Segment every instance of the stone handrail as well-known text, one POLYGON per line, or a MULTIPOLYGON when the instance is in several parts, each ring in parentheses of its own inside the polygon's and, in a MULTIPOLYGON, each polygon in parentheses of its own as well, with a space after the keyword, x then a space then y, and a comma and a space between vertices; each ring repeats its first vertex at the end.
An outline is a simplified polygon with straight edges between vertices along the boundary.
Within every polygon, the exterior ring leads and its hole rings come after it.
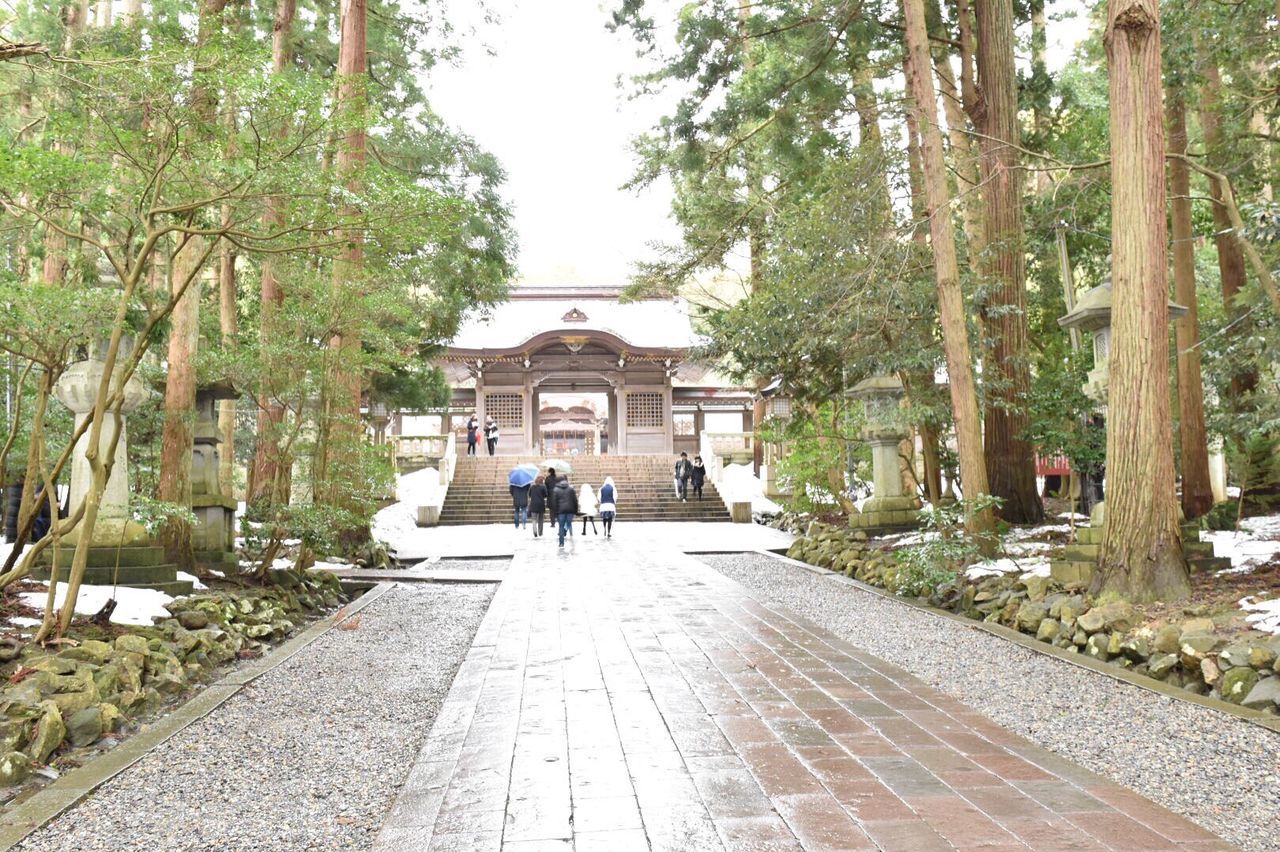
POLYGON ((440 484, 446 486, 452 482, 457 461, 457 437, 454 432, 444 435, 398 435, 389 437, 393 468, 398 474, 400 459, 419 458, 439 461, 437 468, 440 474, 440 484))
POLYGON ((754 455, 754 434, 747 432, 712 432, 704 431, 700 433, 699 453, 707 470, 707 476, 715 486, 733 521, 750 523, 752 519, 750 499, 744 500, 731 493, 724 480, 723 471, 726 464, 750 464, 754 455))

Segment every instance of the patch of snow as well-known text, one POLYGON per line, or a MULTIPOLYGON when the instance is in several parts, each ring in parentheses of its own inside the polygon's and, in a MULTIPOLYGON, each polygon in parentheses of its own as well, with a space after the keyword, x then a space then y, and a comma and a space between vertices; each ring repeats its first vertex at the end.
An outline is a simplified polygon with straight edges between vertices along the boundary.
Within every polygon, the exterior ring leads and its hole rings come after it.
POLYGON ((1069 511, 1069 512, 1060 513, 1056 517, 1063 520, 1072 521, 1072 520, 1079 521, 1088 521, 1090 520, 1089 516, 1069 511))
POLYGON ((1055 545, 1049 542, 1033 541, 1025 542, 1013 542, 1004 546, 1005 552, 1012 556, 1030 556, 1047 554, 1051 552, 1055 549, 1055 545))
MULTIPOLYGON (((14 547, 14 543, 4 542, 0 542, 0 564, 3 564, 8 558, 14 547)), ((30 545, 24 545, 23 551, 19 553, 18 558, 20 559, 30 545)))
POLYGON ((966 570, 965 574, 968 579, 979 579, 992 576, 998 576, 1017 573, 1022 577, 1049 575, 1049 560, 1041 555, 1036 557, 1019 559, 1004 557, 977 563, 966 570))
POLYGON ((332 571, 350 569, 355 567, 353 563, 338 561, 329 561, 317 560, 312 567, 315 570, 332 571))
POLYGON ((1055 533, 1067 533, 1071 530, 1068 524, 1052 525, 1052 524, 1035 527, 1016 527, 1010 530, 1009 536, 1017 541, 1035 538, 1055 533))
POLYGON ((42 623, 41 619, 33 618, 22 616, 13 616, 8 619, 10 624, 20 627, 34 627, 38 626, 42 623))
POLYGON ((1246 596, 1239 601, 1239 607, 1249 613, 1246 617, 1246 622, 1255 629, 1264 632, 1280 635, 1280 598, 1259 601, 1253 596, 1246 596))
POLYGON ((225 578, 225 574, 223 571, 211 569, 208 573, 214 576, 225 578))
POLYGON ((439 472, 430 467, 397 477, 396 490, 397 502, 378 511, 371 521, 371 535, 377 540, 386 542, 395 550, 399 544, 417 533, 418 507, 430 505, 442 505, 446 489, 439 484, 439 472))
MULTIPOLYGON (((82 585, 78 594, 75 611, 79 615, 92 615, 101 610, 108 600, 114 597, 117 604, 110 619, 114 624, 153 625, 153 616, 168 618, 170 614, 166 607, 175 598, 158 590, 96 585, 82 585)), ((21 593, 19 597, 25 605, 42 610, 47 599, 47 591, 21 593)), ((59 584, 56 595, 55 608, 61 607, 65 599, 66 585, 59 584)))
POLYGON ((209 587, 200 581, 200 579, 194 575, 180 571, 176 573, 177 580, 190 581, 193 583, 193 590, 205 590, 209 587))
POLYGON ((753 513, 766 514, 781 514, 783 507, 763 495, 763 482, 754 474, 752 466, 729 464, 722 469, 722 480, 719 487, 735 501, 750 500, 753 513))
POLYGON ((1250 573, 1257 565, 1265 563, 1280 553, 1280 514, 1243 519, 1239 531, 1202 531, 1200 540, 1212 542, 1216 556, 1231 558, 1232 567, 1217 573, 1222 574, 1250 573))

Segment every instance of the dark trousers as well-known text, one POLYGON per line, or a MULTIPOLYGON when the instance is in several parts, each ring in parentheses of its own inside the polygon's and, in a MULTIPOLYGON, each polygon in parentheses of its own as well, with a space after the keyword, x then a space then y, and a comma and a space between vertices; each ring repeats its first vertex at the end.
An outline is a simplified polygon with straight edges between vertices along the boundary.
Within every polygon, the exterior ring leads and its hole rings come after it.
POLYGON ((473 439, 468 440, 467 451, 467 455, 477 455, 477 441, 473 439))
POLYGON ((594 534, 598 534, 595 522, 595 517, 583 514, 583 522, 582 533, 585 537, 586 532, 587 522, 590 521, 593 533, 594 534))
POLYGON ((492 456, 495 455, 495 451, 498 440, 497 438, 489 438, 486 440, 488 452, 488 455, 492 456))
POLYGON ((533 523, 534 527, 534 537, 539 537, 543 534, 544 512, 533 512, 535 513, 530 513, 529 518, 533 523))
POLYGON ((601 515, 602 525, 606 536, 611 535, 611 529, 614 519, 615 513, 611 512, 603 512, 601 515))
POLYGON ((698 484, 693 485, 693 490, 696 495, 698 500, 702 500, 703 494, 703 485, 698 484))
POLYGON ((574 517, 574 514, 570 512, 566 512, 557 514, 558 526, 558 538, 560 546, 564 544, 566 536, 571 536, 574 517))
POLYGON ((527 507, 515 506, 514 509, 514 524, 516 528, 519 528, 522 524, 527 525, 528 513, 527 507))

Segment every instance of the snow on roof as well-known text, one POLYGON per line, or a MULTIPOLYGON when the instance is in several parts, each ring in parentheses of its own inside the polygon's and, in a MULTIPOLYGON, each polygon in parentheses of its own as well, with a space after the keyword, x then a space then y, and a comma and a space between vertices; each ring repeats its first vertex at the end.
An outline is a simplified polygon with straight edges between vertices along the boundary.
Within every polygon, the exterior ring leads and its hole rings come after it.
POLYGON ((470 350, 516 349, 537 335, 547 332, 563 332, 567 334, 608 333, 637 348, 685 349, 698 345, 702 341, 692 328, 687 304, 683 299, 627 302, 591 299, 530 299, 512 301, 497 306, 487 315, 473 314, 468 317, 451 343, 450 348, 470 350))

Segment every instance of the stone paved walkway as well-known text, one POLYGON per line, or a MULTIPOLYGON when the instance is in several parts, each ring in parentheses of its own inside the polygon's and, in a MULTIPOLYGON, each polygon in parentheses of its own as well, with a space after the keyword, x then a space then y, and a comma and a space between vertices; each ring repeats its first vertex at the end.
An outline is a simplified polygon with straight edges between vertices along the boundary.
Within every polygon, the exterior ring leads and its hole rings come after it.
POLYGON ((574 551, 557 552, 552 541, 521 546, 380 837, 379 850, 690 850, 875 849, 923 851, 949 849, 1227 849, 1231 847, 1181 817, 1023 740, 920 681, 784 610, 763 605, 737 584, 659 541, 579 539, 574 551))

